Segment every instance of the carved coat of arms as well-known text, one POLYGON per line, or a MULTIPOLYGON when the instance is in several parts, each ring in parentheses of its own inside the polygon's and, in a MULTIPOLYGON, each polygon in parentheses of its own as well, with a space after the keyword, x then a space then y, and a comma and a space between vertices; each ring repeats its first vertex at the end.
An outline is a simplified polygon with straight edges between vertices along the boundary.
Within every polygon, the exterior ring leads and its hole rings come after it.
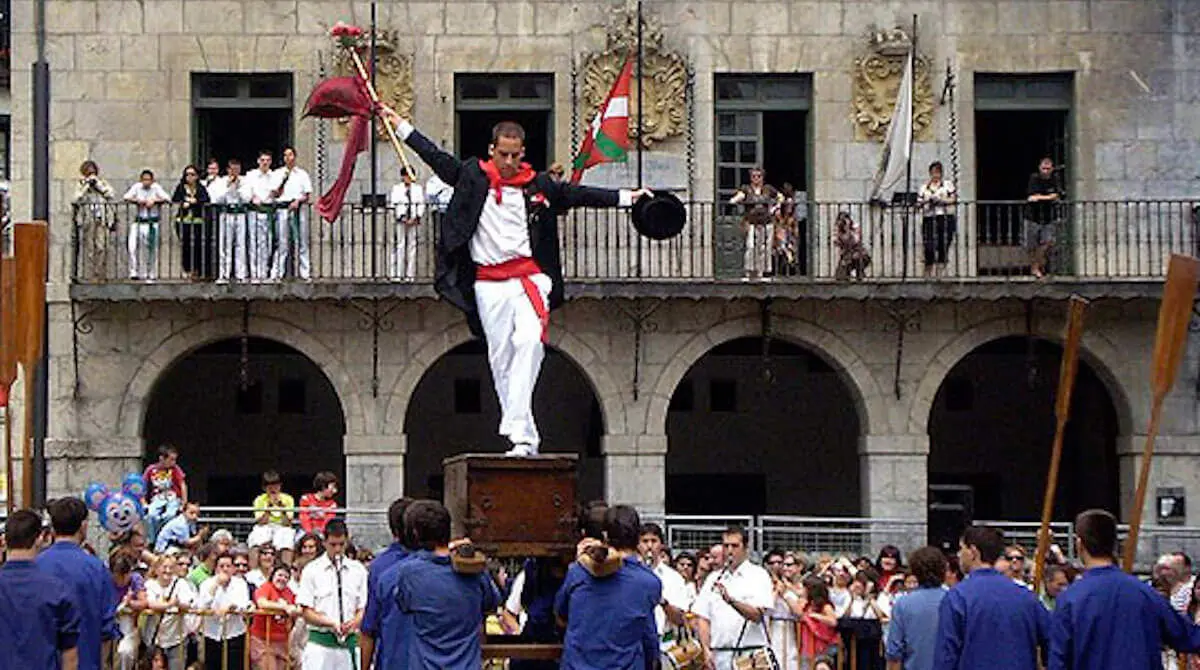
MULTIPOLYGON (((856 139, 860 141, 884 141, 889 128, 897 95, 905 68, 906 57, 912 47, 912 39, 903 29, 871 31, 866 54, 854 61, 853 111, 856 139)), ((913 97, 914 119, 914 140, 931 141, 934 104, 930 78, 931 62, 918 53, 915 60, 913 97)))
MULTIPOLYGON (((662 49, 663 36, 661 26, 643 15, 643 77, 645 96, 642 101, 643 121, 643 136, 638 138, 637 109, 640 92, 635 68, 629 100, 630 138, 639 139, 641 147, 648 148, 653 144, 684 133, 687 121, 686 106, 687 68, 683 57, 662 49)), ((581 72, 581 117, 589 120, 604 100, 630 54, 636 54, 637 13, 628 7, 617 12, 617 17, 607 30, 606 49, 602 52, 583 57, 581 72)))
MULTIPOLYGON (((376 67, 375 86, 381 101, 390 106, 405 118, 411 119, 415 100, 413 85, 413 57, 398 51, 398 32, 393 30, 376 30, 376 67)), ((351 76, 355 74, 355 68, 346 50, 338 49, 335 62, 336 74, 340 76, 351 76)), ((368 33, 360 38, 360 54, 368 68, 370 37, 368 33)), ((347 130, 349 119, 340 119, 337 124, 343 134, 347 130)), ((388 138, 383 124, 378 124, 377 135, 382 139, 388 138)))

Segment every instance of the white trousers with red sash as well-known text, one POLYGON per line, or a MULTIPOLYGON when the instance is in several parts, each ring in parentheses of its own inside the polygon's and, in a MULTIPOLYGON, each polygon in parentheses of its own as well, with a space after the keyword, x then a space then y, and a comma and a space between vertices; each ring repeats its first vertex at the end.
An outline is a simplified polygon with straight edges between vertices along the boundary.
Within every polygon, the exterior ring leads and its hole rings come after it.
MULTIPOLYGON (((533 415, 533 393, 544 357, 544 325, 520 278, 489 281, 480 280, 475 282, 476 302, 488 349, 488 358, 501 410, 501 419, 498 432, 515 444, 528 444, 536 451, 541 441, 533 415)), ((547 275, 538 272, 529 277, 540 293, 543 306, 547 305, 552 283, 547 275)))

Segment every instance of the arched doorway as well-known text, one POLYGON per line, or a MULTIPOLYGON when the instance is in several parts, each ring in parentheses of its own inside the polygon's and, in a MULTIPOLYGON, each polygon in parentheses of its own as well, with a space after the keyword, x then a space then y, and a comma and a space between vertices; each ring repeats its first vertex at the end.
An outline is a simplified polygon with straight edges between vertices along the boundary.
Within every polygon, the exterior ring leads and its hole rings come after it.
MULTIPOLYGON (((497 433, 500 411, 486 357, 486 345, 480 340, 472 340, 454 348, 439 358, 423 375, 414 389, 405 418, 407 449, 405 456, 405 495, 441 499, 443 492, 442 463, 444 459, 463 453, 503 453, 509 446, 497 433)), ((541 453, 565 452, 579 454, 578 490, 582 500, 602 498, 604 493, 604 465, 601 442, 605 429, 600 403, 589 380, 573 361, 554 348, 548 347, 534 395, 534 413, 542 440, 541 453)))
POLYGON ((157 381, 149 397, 143 430, 147 462, 155 460, 158 446, 168 443, 180 448, 180 464, 188 475, 189 496, 212 506, 248 506, 261 489, 260 479, 262 471, 275 468, 283 477, 284 490, 297 498, 310 490, 314 473, 327 469, 338 475, 345 489, 345 466, 343 439, 346 430, 343 409, 333 385, 314 362, 294 348, 267 338, 228 338, 200 348, 177 360, 157 381))
MULTIPOLYGON (((1034 521, 1040 517, 1055 425, 1054 409, 1063 350, 1059 344, 1039 338, 1014 336, 996 339, 973 350, 952 368, 937 391, 929 418, 930 453, 928 462, 929 482, 934 491, 954 490, 970 496, 975 520, 1034 521)), ((1054 510, 1054 520, 1068 520, 1084 508, 1099 507, 1119 512, 1119 465, 1115 448, 1119 429, 1117 413, 1111 394, 1090 364, 1081 356, 1072 398, 1071 419, 1067 425, 1054 510)))
POLYGON ((858 443, 861 427, 854 396, 841 374, 820 355, 789 342, 771 339, 764 356, 764 339, 747 336, 714 347, 691 367, 673 392, 667 420, 668 450, 666 461, 666 510, 676 514, 748 514, 857 515, 860 511, 858 443))

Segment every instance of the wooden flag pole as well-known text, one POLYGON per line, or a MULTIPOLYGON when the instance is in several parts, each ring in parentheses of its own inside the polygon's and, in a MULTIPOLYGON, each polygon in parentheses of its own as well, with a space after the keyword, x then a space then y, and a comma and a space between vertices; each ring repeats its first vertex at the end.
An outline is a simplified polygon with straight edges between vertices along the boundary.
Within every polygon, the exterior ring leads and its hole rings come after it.
MULTIPOLYGON (((416 181, 416 173, 409 162, 390 119, 385 115, 378 115, 383 122, 391 143, 402 163, 402 168, 412 180, 416 181)), ((376 105, 382 105, 381 101, 360 56, 354 48, 347 48, 348 52, 359 76, 365 86, 369 96, 376 105)), ((373 143, 375 138, 370 138, 373 143)))
POLYGON ((1055 407, 1056 425, 1046 486, 1034 565, 1034 590, 1041 589, 1044 572, 1044 565, 1050 542, 1050 525, 1056 493, 1065 431, 1069 417, 1072 394, 1078 366, 1078 357, 1083 330, 1084 315, 1088 302, 1081 297, 1073 296, 1069 302, 1066 333, 1055 407))
POLYGON ((14 224, 14 254, 16 261, 16 299, 17 355, 24 374, 25 402, 24 412, 25 420, 22 438, 22 507, 33 506, 33 452, 34 410, 37 399, 35 379, 42 352, 45 323, 48 231, 44 222, 14 224))
POLYGON ((1171 255, 1158 320, 1152 370, 1152 388, 1153 398, 1148 429, 1140 466, 1140 472, 1130 517, 1128 534, 1124 548, 1122 567, 1127 572, 1131 572, 1134 565, 1154 445, 1159 426, 1164 400, 1174 384, 1186 345, 1187 330, 1200 277, 1200 260, 1189 256, 1171 255))

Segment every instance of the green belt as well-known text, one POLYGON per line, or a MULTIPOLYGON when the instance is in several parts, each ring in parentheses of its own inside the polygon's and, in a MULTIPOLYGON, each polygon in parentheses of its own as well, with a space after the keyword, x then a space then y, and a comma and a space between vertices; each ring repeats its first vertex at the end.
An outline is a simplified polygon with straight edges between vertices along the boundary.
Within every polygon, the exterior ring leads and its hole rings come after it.
POLYGON ((144 224, 158 224, 160 220, 160 217, 156 215, 137 215, 135 218, 135 223, 144 224))
POLYGON ((264 205, 252 205, 251 208, 254 212, 258 213, 267 214, 272 213, 277 210, 273 204, 266 204, 264 205))
POLYGON ((227 205, 224 210, 225 213, 234 214, 243 214, 247 212, 247 207, 244 205, 227 205))
POLYGON ((358 666, 356 654, 358 639, 357 633, 347 636, 343 642, 339 642, 337 636, 331 632, 311 629, 308 632, 308 641, 323 647, 335 649, 346 649, 350 654, 353 668, 357 670, 358 666))
POLYGON ((178 219, 179 223, 184 224, 200 224, 205 223, 203 219, 199 217, 182 217, 178 219))

